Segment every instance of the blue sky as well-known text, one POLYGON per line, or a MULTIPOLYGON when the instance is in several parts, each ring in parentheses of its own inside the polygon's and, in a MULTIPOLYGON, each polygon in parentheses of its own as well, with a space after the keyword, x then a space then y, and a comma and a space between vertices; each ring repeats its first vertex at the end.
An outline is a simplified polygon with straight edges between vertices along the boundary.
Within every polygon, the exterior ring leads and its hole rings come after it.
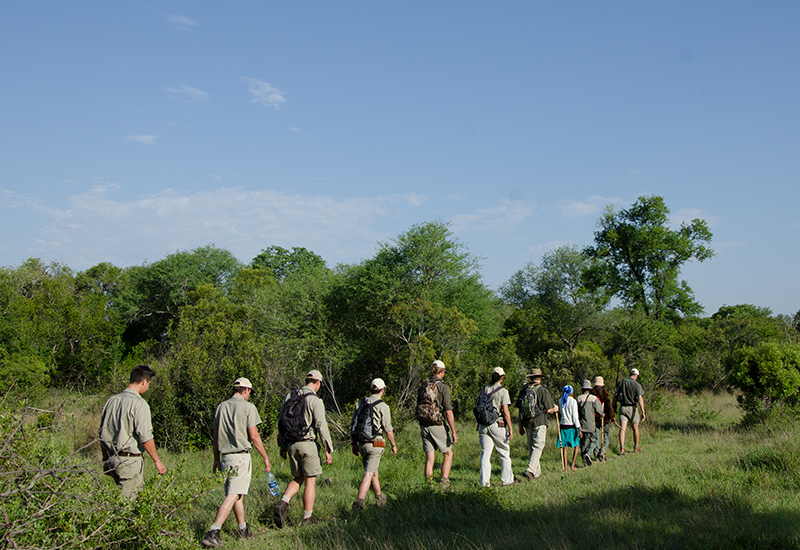
POLYGON ((105 260, 123 266, 157 260, 170 253, 215 242, 247 262, 269 245, 303 246, 323 256, 329 265, 357 262, 373 255, 377 241, 387 241, 417 222, 447 220, 456 236, 482 259, 484 281, 494 289, 547 250, 566 244, 588 245, 605 204, 625 208, 643 194, 663 195, 676 223, 699 217, 710 223, 717 257, 682 271, 709 316, 724 304, 752 303, 784 314, 800 310, 797 203, 800 196, 800 2, 237 2, 157 2, 15 2, 4 6, 0 35, 0 266, 15 266, 31 256, 61 262, 78 271, 105 260))

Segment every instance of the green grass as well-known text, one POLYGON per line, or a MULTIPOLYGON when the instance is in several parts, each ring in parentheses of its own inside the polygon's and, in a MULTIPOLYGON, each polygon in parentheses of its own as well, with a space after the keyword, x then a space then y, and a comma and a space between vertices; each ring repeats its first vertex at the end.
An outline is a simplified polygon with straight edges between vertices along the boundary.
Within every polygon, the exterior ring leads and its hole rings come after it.
MULTIPOLYGON (((479 445, 474 423, 460 423, 450 492, 442 492, 423 483, 422 468, 424 458, 415 423, 396 426, 399 454, 385 453, 380 467, 381 482, 391 502, 384 508, 375 507, 370 493, 367 509, 356 517, 349 511, 362 475, 360 460, 350 454, 348 446, 340 445, 319 481, 315 513, 323 522, 315 527, 299 527, 302 504, 297 496, 290 507, 290 525, 280 531, 272 526, 271 511, 278 498, 269 495, 264 475, 256 475, 245 502, 247 516, 257 536, 248 542, 233 540, 234 519, 231 515, 224 528, 223 541, 227 548, 401 548, 420 549, 443 548, 727 548, 800 548, 800 452, 795 440, 795 423, 790 420, 748 431, 736 427, 742 416, 732 395, 704 395, 699 396, 665 395, 648 408, 647 420, 642 426, 643 452, 617 457, 617 427, 612 427, 611 460, 566 475, 560 472, 560 457, 555 446, 555 425, 551 421, 540 480, 503 488, 478 488, 479 445)), ((163 460, 178 480, 210 476, 212 456, 210 450, 175 455, 163 452, 163 460)), ((212 521, 224 493, 220 485, 196 501, 185 515, 198 541, 212 521)), ((290 478, 287 462, 280 459, 273 439, 266 444, 282 490, 290 478)), ((518 478, 528 462, 524 436, 512 440, 513 469, 518 478)), ((499 484, 499 466, 495 455, 492 481, 499 484)), ((154 482, 152 463, 147 462, 148 483, 154 482)))

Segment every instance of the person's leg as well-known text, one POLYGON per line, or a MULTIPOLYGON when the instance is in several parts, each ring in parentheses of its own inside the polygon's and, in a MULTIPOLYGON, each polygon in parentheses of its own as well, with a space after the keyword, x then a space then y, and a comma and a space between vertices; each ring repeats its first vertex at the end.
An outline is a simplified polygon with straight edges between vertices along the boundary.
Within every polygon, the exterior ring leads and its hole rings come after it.
POLYGON ((287 484, 287 488, 284 494, 284 500, 289 500, 299 491, 300 487, 306 480, 305 476, 298 476, 291 481, 287 484))
POLYGON ((541 468, 540 461, 546 441, 546 425, 534 428, 528 428, 529 440, 531 443, 531 453, 527 470, 531 472, 535 478, 541 477, 541 468))
POLYGON ((491 466, 490 459, 491 453, 494 447, 494 442, 489 432, 489 428, 483 428, 479 433, 479 441, 481 450, 479 472, 479 485, 482 487, 486 487, 490 486, 491 466))
POLYGON ((219 508, 215 519, 214 524, 222 526, 240 498, 240 495, 234 494, 230 494, 225 497, 219 508))
POLYGON ((505 428, 496 427, 493 431, 493 441, 497 450, 497 453, 500 459, 501 469, 501 481, 502 485, 507 485, 514 482, 514 478, 512 470, 512 462, 510 456, 510 445, 508 440, 506 440, 505 428))
POLYGON ((449 476, 452 465, 453 459, 453 452, 451 448, 448 452, 443 453, 442 476, 443 479, 449 479, 449 476))
POLYGON ((432 481, 434 463, 435 461, 435 451, 427 451, 426 454, 426 462, 424 468, 424 474, 426 482, 432 481))
POLYGON ((625 435, 627 427, 628 422, 627 418, 620 416, 620 430, 619 434, 620 452, 624 452, 625 446, 625 435))
POLYGON ((575 446, 577 447, 573 447, 573 455, 571 468, 573 471, 577 469, 575 464, 579 453, 579 447, 575 446))
POLYGON ((637 450, 639 447, 639 423, 635 423, 631 426, 633 427, 634 445, 634 450, 637 450))
POLYGON ((603 427, 604 437, 602 453, 604 459, 607 455, 607 450, 609 446, 610 442, 610 425, 606 423, 603 427))
POLYGON ((303 499, 304 515, 313 511, 315 501, 316 487, 316 476, 307 476, 305 480, 305 486, 303 494, 303 499))
POLYGON ((377 478, 377 476, 371 472, 364 472, 364 475, 358 490, 357 499, 364 500, 366 497, 370 487, 373 481, 373 478, 377 478))
POLYGON ((239 525, 246 524, 245 515, 245 511, 243 503, 243 495, 240 495, 240 499, 239 497, 234 504, 233 508, 236 519, 239 525))

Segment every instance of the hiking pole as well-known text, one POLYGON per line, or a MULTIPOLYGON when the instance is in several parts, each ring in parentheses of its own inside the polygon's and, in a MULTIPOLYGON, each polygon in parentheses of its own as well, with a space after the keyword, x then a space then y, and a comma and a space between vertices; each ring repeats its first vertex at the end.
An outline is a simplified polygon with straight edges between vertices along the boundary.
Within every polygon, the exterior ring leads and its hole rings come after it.
POLYGON ((604 416, 605 415, 601 416, 601 437, 600 448, 604 463, 606 460, 605 444, 604 429, 604 416))
POLYGON ((562 470, 566 472, 566 456, 564 451, 565 447, 562 447, 562 443, 560 431, 560 422, 558 410, 557 409, 556 413, 557 425, 557 447, 559 447, 561 455, 562 466, 562 470))

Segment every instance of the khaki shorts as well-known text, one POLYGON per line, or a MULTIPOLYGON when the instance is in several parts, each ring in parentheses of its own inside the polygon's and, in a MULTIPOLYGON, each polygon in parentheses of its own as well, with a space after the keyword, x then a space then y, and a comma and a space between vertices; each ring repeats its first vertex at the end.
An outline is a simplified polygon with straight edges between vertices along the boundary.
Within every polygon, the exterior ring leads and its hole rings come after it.
POLYGON ((252 468, 251 457, 249 453, 245 452, 243 453, 237 453, 223 454, 221 458, 222 471, 226 475, 225 488, 226 495, 236 494, 239 495, 247 495, 252 475, 252 468))
POLYGON ((621 405, 619 411, 620 420, 634 424, 638 424, 640 420, 638 409, 635 405, 633 406, 627 406, 621 405))
POLYGON ((444 425, 438 426, 421 426, 421 435, 423 443, 423 451, 426 453, 438 450, 443 453, 445 453, 451 450, 452 443, 449 431, 445 429, 444 425))
POLYGON ((366 472, 373 473, 378 471, 381 458, 385 447, 374 447, 372 443, 359 443, 358 448, 361 455, 365 473, 366 472))
POLYGON ((300 442, 291 443, 288 448, 288 454, 292 477, 298 477, 302 476, 309 477, 315 477, 322 474, 321 462, 319 456, 319 451, 314 441, 298 441, 300 442))
POLYGON ((121 495, 130 499, 134 498, 143 485, 143 467, 144 461, 142 456, 134 457, 122 457, 115 455, 110 457, 104 464, 104 472, 113 478, 117 485, 121 487, 121 495))

